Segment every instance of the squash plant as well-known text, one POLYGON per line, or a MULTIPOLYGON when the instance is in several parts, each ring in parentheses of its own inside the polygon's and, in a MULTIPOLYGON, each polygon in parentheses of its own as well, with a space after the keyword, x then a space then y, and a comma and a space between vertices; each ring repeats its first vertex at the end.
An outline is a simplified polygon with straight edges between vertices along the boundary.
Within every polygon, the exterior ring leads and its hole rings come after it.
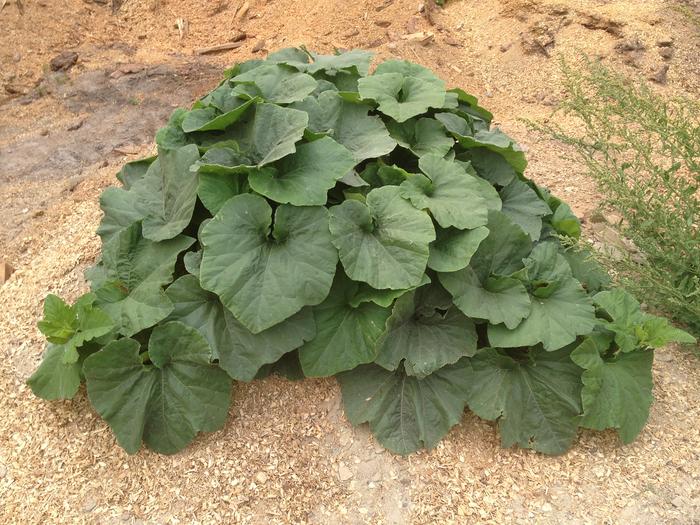
POLYGON ((233 384, 277 372, 293 378, 338 376, 348 418, 355 424, 367 422, 379 442, 400 455, 435 446, 468 408, 484 419, 497 421, 504 447, 516 444, 552 455, 570 448, 579 426, 595 429, 616 428, 623 442, 631 442, 644 426, 652 399, 652 349, 670 341, 693 342, 692 338, 666 321, 642 312, 637 301, 621 289, 611 289, 608 277, 576 243, 581 225, 568 206, 524 176, 527 161, 519 145, 492 124, 492 115, 461 89, 450 89, 427 68, 405 61, 385 60, 369 75, 371 54, 358 50, 327 56, 300 49, 279 50, 264 60, 245 61, 228 70, 222 83, 187 110, 178 109, 157 135, 158 155, 126 164, 117 176, 122 186, 107 188, 100 197, 102 253, 98 263, 86 273, 92 290, 71 305, 50 294, 39 327, 49 342, 42 362, 28 382, 35 395, 47 399, 71 399, 84 381, 90 402, 112 429, 120 446, 132 454, 144 443, 160 453, 174 453, 189 444, 199 432, 221 429, 227 417, 233 384))

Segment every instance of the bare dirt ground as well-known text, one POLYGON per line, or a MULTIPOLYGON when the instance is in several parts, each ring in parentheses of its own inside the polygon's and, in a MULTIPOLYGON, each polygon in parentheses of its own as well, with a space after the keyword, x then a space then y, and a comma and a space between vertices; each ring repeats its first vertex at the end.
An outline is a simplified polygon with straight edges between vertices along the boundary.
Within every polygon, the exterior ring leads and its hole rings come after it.
POLYGON ((100 251, 95 231, 100 218, 97 198, 123 162, 151 152, 154 133, 171 111, 216 86, 222 67, 280 47, 301 44, 320 51, 356 47, 372 48, 380 58, 402 57, 431 67, 450 83, 474 92, 495 115, 499 124, 528 148, 530 176, 570 202, 577 214, 589 214, 600 200, 582 168, 566 160, 562 146, 528 132, 521 118, 541 122, 554 117, 566 128, 576 125, 552 111, 562 96, 558 57, 580 63, 584 54, 641 77, 656 77, 656 88, 666 94, 700 94, 700 34, 668 2, 660 0, 450 0, 445 8, 420 14, 417 1, 249 0, 246 14, 242 0, 127 0, 114 13, 108 0, 22 0, 23 14, 15 0, 0 1, 0 215, 0 255, 18 269, 0 291, 0 523, 630 523, 700 524, 700 370, 695 359, 670 347, 659 351, 655 365, 656 399, 648 426, 634 444, 621 447, 614 433, 583 432, 573 451, 556 459, 521 450, 501 450, 495 427, 469 414, 435 450, 401 458, 382 450, 363 428, 352 429, 343 416, 337 384, 332 380, 308 380, 296 383, 274 378, 237 386, 228 426, 222 431, 203 436, 182 453, 167 458, 144 451, 134 456, 125 455, 81 392, 73 402, 47 403, 34 398, 24 382, 40 359, 43 343, 36 326, 45 294, 52 291, 73 299, 86 288, 81 274, 100 251), (242 30, 248 35, 238 49, 214 55, 193 55, 198 48, 230 42, 242 30), (52 72, 48 63, 63 50, 78 53, 77 63, 66 71, 52 72), (425 44, 406 37, 420 31, 434 34, 425 44))

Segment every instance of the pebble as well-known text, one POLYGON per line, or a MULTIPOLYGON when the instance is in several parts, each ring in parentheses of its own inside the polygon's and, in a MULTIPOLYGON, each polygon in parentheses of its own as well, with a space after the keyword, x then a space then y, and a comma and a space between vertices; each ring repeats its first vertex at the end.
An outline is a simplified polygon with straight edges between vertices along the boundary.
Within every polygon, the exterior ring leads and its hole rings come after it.
POLYGON ((65 71, 69 69, 77 63, 78 57, 78 53, 70 51, 63 51, 52 59, 49 64, 52 71, 65 71))
POLYGON ((263 472, 261 471, 256 474, 255 478, 257 482, 261 484, 265 484, 267 482, 268 478, 268 476, 263 472))
POLYGON ((553 509, 552 505, 549 503, 545 503, 542 507, 542 511, 545 512, 551 512, 553 509))
POLYGON ((82 509, 83 513, 88 513, 95 509, 97 505, 97 503, 94 499, 90 498, 86 498, 86 499, 83 504, 82 509))
POLYGON ((350 480, 353 476, 354 475, 352 471, 343 463, 341 463, 338 468, 338 476, 341 481, 346 481, 350 480))

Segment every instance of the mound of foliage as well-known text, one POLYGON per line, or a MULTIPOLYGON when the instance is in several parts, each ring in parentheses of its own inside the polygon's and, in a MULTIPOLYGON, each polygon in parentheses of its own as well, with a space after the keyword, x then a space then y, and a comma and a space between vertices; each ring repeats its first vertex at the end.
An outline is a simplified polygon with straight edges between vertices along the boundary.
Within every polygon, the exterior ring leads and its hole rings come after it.
POLYGON ((157 136, 158 156, 127 164, 118 175, 123 187, 106 189, 100 199, 104 217, 98 231, 103 243, 100 261, 86 273, 92 290, 71 305, 49 295, 39 327, 50 343, 40 366, 28 382, 35 394, 46 399, 72 399, 84 380, 90 401, 128 452, 135 453, 143 443, 161 453, 175 453, 193 440, 198 432, 220 429, 227 416, 233 383, 276 373, 292 378, 338 376, 347 415, 354 424, 367 422, 380 443, 401 455, 436 444, 461 417, 466 405, 482 418, 497 421, 504 447, 516 444, 552 455, 570 448, 579 426, 596 429, 616 428, 624 442, 632 441, 644 425, 652 398, 652 348, 691 337, 661 319, 642 313, 636 300, 622 290, 608 290, 608 277, 574 244, 581 226, 568 206, 523 176, 526 158, 516 143, 491 124, 492 115, 461 89, 450 89, 427 68, 405 61, 385 61, 369 76, 370 54, 359 50, 325 57, 302 49, 286 49, 229 69, 223 82, 188 110, 178 109, 157 136))

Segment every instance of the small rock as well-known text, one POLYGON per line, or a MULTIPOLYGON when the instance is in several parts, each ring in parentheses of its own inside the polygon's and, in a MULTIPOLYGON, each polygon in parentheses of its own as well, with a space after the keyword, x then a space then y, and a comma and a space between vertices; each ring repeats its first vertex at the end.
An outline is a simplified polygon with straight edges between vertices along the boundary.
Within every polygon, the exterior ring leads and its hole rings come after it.
POLYGON ((19 52, 15 52, 12 58, 14 62, 20 62, 22 57, 22 56, 19 52))
POLYGON ((545 503, 542 507, 542 509, 540 509, 544 512, 551 512, 553 509, 552 505, 549 503, 545 503))
POLYGON ((343 463, 341 463, 338 468, 338 476, 341 481, 346 481, 350 480, 353 476, 354 475, 352 471, 343 463))
POLYGON ((70 51, 64 51, 52 59, 49 64, 52 71, 66 71, 75 65, 78 59, 78 53, 70 51))
POLYGON ((97 505, 97 502, 92 498, 86 498, 83 504, 82 510, 84 513, 88 513, 95 509, 97 505))
POLYGON ((377 38, 379 39, 375 39, 367 43, 366 46, 369 48, 374 48, 378 47, 382 45, 383 41, 381 38, 377 38))
POLYGON ((674 41, 673 37, 665 37, 658 40, 657 39, 656 45, 659 47, 672 47, 674 42, 674 41))
POLYGON ((237 42, 245 40, 247 38, 247 34, 245 32, 241 31, 236 31, 230 40, 232 42, 237 42))
POLYGON ((386 47, 391 50, 395 50, 399 47, 398 46, 395 42, 389 42, 386 47))
POLYGON ((444 37, 444 42, 449 45, 452 46, 457 47, 461 47, 462 43, 457 40, 449 36, 445 36, 447 37, 444 37))
POLYGON ((268 478, 268 476, 263 472, 261 471, 256 474, 255 478, 257 482, 261 484, 265 484, 267 482, 268 478))
POLYGON ((602 30, 616 37, 620 38, 623 34, 622 27, 626 24, 606 18, 599 15, 587 15, 585 19, 581 23, 585 28, 593 30, 602 30))
POLYGON ((49 135, 49 130, 44 128, 38 133, 42 136, 46 136, 49 135))
POLYGON ((353 37, 359 35, 359 30, 355 29, 352 30, 348 32, 343 35, 346 39, 347 38, 353 37))
POLYGON ((638 51, 644 51, 646 48, 644 44, 637 38, 631 39, 626 39, 616 44, 615 47, 616 50, 621 53, 625 52, 638 51))
POLYGON ((27 93, 27 90, 23 87, 15 83, 9 83, 5 85, 5 90, 8 94, 13 95, 23 95, 27 93))
POLYGON ((667 82, 667 75, 670 67, 669 64, 663 64, 659 69, 650 75, 649 79, 661 85, 665 85, 667 82))
POLYGON ((136 64, 130 63, 132 64, 124 64, 119 66, 119 70, 125 75, 134 74, 138 73, 144 70, 145 66, 140 64, 136 64))
POLYGON ((508 42, 510 43, 502 44, 499 47, 500 52, 504 53, 510 49, 512 45, 512 43, 508 42))
POLYGON ((65 128, 69 131, 74 131, 80 129, 83 125, 85 120, 81 119, 75 119, 75 120, 68 124, 67 128, 65 128))
POLYGON ((661 47, 658 52, 661 57, 667 60, 669 60, 673 57, 674 51, 675 50, 671 47, 661 47))
POLYGON ((555 46, 555 36, 553 31, 545 25, 541 24, 536 24, 527 31, 521 34, 521 46, 525 54, 541 54, 546 57, 550 57, 550 50, 555 46))
POLYGON ((622 216, 616 213, 612 212, 604 212, 601 214, 604 221, 609 224, 615 226, 619 226, 622 222, 622 216))
POLYGON ((63 191, 68 192, 73 192, 77 187, 86 177, 82 175, 77 175, 70 178, 64 183, 63 187, 63 191))
POLYGON ((385 28, 390 26, 392 22, 388 20, 378 20, 373 23, 379 27, 385 28))
POLYGON ((254 53, 261 52, 261 51, 265 50, 266 46, 267 45, 266 40, 260 40, 253 46, 252 51, 254 53))
POLYGON ((676 496, 671 502, 674 507, 680 508, 684 506, 685 502, 684 498, 681 496, 676 496))

